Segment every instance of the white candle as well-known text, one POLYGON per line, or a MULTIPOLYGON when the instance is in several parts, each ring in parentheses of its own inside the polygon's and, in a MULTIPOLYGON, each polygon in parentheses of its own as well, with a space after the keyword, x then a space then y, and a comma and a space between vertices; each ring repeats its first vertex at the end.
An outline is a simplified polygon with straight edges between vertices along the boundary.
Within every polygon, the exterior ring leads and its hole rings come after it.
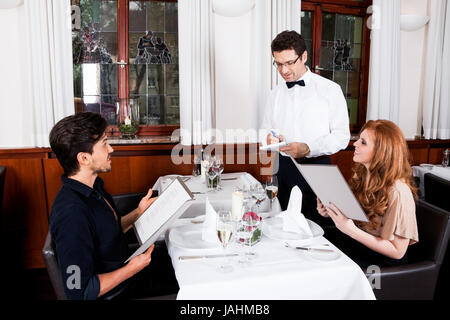
POLYGON ((236 191, 232 193, 232 211, 231 216, 234 221, 238 221, 242 219, 243 211, 243 196, 244 198, 243 192, 237 191, 236 191))
POLYGON ((131 125, 131 121, 128 115, 125 119, 125 125, 131 125))
POLYGON ((206 160, 202 160, 201 163, 201 178, 204 183, 206 178, 205 173, 208 165, 208 161, 206 160))

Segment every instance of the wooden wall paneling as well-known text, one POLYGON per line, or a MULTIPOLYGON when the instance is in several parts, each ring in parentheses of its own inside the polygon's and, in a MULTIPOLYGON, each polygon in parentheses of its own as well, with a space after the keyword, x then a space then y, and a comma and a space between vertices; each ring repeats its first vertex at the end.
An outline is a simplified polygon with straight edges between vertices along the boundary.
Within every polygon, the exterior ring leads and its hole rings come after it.
POLYGON ((428 163, 433 164, 442 164, 443 156, 443 152, 448 148, 442 147, 435 147, 437 148, 431 147, 429 151, 429 154, 428 163))
POLYGON ((38 158, 43 155, 36 155, 36 159, 0 159, 0 166, 7 166, 3 204, 2 229, 2 236, 8 237, 8 246, 16 250, 12 259, 8 259, 3 263, 11 263, 19 267, 32 268, 44 267, 41 251, 43 246, 48 229, 47 209, 43 175, 42 159, 38 158))
MULTIPOLYGON (((347 181, 351 178, 352 174, 352 168, 354 164, 353 159, 354 150, 342 150, 335 154, 331 155, 331 163, 338 166, 339 169, 347 181)), ((349 147, 352 148, 354 147, 349 147)))
POLYGON ((414 144, 410 144, 409 147, 410 154, 412 159, 412 161, 411 165, 419 165, 423 163, 428 163, 428 153, 429 149, 428 146, 418 145, 414 144))

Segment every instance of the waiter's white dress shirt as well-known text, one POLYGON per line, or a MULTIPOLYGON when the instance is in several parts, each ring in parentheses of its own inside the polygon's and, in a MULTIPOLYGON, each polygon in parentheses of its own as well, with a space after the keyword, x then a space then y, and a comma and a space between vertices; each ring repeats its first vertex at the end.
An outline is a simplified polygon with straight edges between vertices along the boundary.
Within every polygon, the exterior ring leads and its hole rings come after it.
POLYGON ((347 105, 340 86, 336 83, 313 73, 308 69, 300 80, 304 80, 305 87, 297 85, 289 90, 284 81, 271 91, 265 108, 263 120, 261 126, 262 132, 261 141, 263 145, 267 145, 266 138, 268 133, 272 130, 284 136, 287 142, 302 142, 307 144, 310 150, 308 157, 315 157, 333 154, 347 147, 350 139, 349 120, 347 105))

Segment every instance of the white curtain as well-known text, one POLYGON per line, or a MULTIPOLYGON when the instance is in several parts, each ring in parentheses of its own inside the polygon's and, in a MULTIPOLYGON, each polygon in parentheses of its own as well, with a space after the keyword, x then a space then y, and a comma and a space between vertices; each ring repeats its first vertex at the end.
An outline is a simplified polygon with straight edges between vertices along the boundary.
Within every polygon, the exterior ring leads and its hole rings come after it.
POLYGON ((72 69, 71 19, 70 0, 25 0, 24 4, 26 27, 25 25, 26 35, 23 50, 28 50, 27 59, 27 89, 24 116, 30 117, 31 128, 28 128, 36 147, 49 147, 48 136, 54 124, 62 118, 74 113, 73 74, 72 69))
POLYGON ((186 145, 208 144, 212 142, 212 129, 215 125, 215 111, 214 58, 214 28, 212 8, 212 0, 178 0, 179 57, 180 114, 181 144, 186 145))
POLYGON ((449 98, 450 90, 450 2, 446 0, 430 1, 430 13, 431 17, 428 29, 428 37, 426 47, 426 62, 423 101, 423 123, 424 135, 426 139, 450 139, 450 102, 449 98))
POLYGON ((367 120, 385 119, 390 120, 398 124, 399 118, 399 113, 400 71, 400 5, 401 1, 383 0, 373 0, 373 6, 371 38, 370 65, 367 116, 367 120))
POLYGON ((252 71, 254 75, 253 89, 258 112, 258 124, 261 123, 266 100, 272 88, 276 86, 281 78, 278 72, 272 65, 271 42, 280 32, 287 30, 294 30, 301 33, 301 0, 257 0, 255 8, 253 33, 254 63, 252 67, 252 71))

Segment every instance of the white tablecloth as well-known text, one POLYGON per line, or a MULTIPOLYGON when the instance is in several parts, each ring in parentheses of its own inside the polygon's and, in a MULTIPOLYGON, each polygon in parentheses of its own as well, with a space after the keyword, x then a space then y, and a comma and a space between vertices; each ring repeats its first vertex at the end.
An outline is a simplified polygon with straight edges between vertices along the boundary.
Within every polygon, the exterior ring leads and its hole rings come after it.
MULTIPOLYGON (((247 173, 243 172, 231 173, 222 174, 222 179, 232 179, 237 178, 234 180, 222 180, 221 185, 222 189, 215 192, 208 192, 208 191, 205 181, 200 176, 196 177, 190 176, 179 176, 184 180, 186 185, 190 190, 192 192, 201 192, 201 194, 194 194, 195 199, 191 201, 189 207, 182 216, 182 218, 196 217, 205 213, 205 202, 207 197, 216 210, 219 208, 231 210, 231 205, 232 193, 237 186, 241 183, 240 177, 245 175, 247 181, 253 183, 259 183, 254 177, 247 173)), ((267 217, 280 212, 281 208, 277 199, 273 203, 272 210, 270 210, 270 204, 268 198, 260 204, 263 217, 267 217)), ((158 178, 152 189, 157 190, 161 193, 165 184, 170 183, 171 178, 177 177, 177 175, 169 175, 158 178)))
POLYGON ((421 194, 424 198, 425 195, 424 184, 424 175, 427 173, 431 173, 442 178, 450 181, 450 167, 443 167, 440 165, 428 165, 424 166, 412 166, 413 172, 414 177, 419 177, 420 181, 419 189, 421 194))
MULTIPOLYGON (((231 208, 231 193, 236 185, 238 180, 223 181, 223 190, 216 193, 198 195, 181 219, 177 220, 166 233, 165 238, 180 289, 176 299, 211 300, 221 299, 226 300, 234 299, 243 300, 280 299, 375 299, 374 295, 369 282, 359 266, 323 237, 297 242, 298 245, 317 245, 328 244, 340 253, 339 259, 331 261, 318 260, 312 257, 310 253, 284 247, 283 242, 270 239, 263 235, 260 243, 256 244, 253 249, 257 255, 251 266, 243 267, 237 262, 239 257, 230 258, 235 271, 228 273, 221 273, 218 268, 224 258, 182 261, 177 260, 180 255, 222 254, 222 248, 196 250, 176 247, 170 242, 169 235, 171 229, 181 225, 192 224, 192 217, 204 214, 206 195, 214 207, 221 206, 231 208)), ((206 192, 206 187, 198 177, 186 181, 187 186, 193 191, 206 192)), ((272 212, 266 216, 274 215, 280 212, 279 202, 275 200, 272 212)), ((243 249, 234 243, 228 247, 228 252, 238 252, 243 249)), ((157 180, 154 189, 161 188, 161 179, 157 180)), ((238 176, 244 173, 230 175, 238 176)))
MULTIPOLYGON (((232 300, 292 300, 296 299, 321 300, 375 299, 370 283, 358 265, 335 247, 326 238, 322 237, 302 242, 303 244, 314 245, 328 244, 342 255, 337 259, 332 261, 323 261, 312 258, 311 253, 284 247, 283 242, 270 239, 263 235, 261 242, 255 245, 253 251, 258 255, 253 261, 251 266, 240 266, 238 261, 239 257, 232 257, 231 261, 234 269, 231 273, 223 273, 218 270, 219 265, 223 262, 223 258, 183 261, 179 261, 178 256, 183 255, 216 254, 222 253, 221 248, 215 249, 194 250, 178 248, 172 245, 166 235, 166 241, 180 289, 177 296, 178 300, 232 300)), ((243 249, 234 243, 229 247, 228 252, 238 252, 243 249)), ((180 219, 176 225, 187 224, 191 223, 189 219, 180 219)))

